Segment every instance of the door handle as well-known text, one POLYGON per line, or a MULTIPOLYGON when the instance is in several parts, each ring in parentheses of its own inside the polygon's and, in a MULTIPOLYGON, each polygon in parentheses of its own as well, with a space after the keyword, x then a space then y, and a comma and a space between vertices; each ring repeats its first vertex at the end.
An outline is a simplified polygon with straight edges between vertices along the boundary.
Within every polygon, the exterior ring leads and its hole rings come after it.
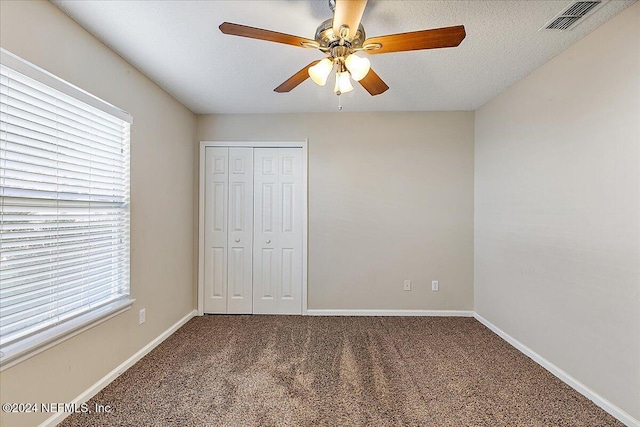
POLYGON ((267 239, 269 240, 266 240, 267 245, 268 244, 271 243, 271 240, 267 239))
POLYGON ((239 237, 238 239, 237 237, 235 240, 236 243, 239 243, 240 241, 239 237))

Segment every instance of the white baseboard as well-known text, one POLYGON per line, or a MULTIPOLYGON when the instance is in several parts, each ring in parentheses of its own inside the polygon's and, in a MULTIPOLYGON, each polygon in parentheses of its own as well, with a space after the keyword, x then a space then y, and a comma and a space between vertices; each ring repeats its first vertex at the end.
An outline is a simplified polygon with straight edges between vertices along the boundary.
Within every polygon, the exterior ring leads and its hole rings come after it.
POLYGON ((474 317, 480 322, 510 344, 561 380, 597 405, 611 415, 629 427, 640 427, 640 422, 632 416, 623 410, 599 395, 558 367, 496 326, 475 312, 474 317))
POLYGON ((474 317, 474 311, 448 310, 386 310, 382 309, 378 310, 360 309, 351 310, 345 309, 308 309, 305 314, 312 316, 425 316, 448 317, 474 317))
MULTIPOLYGON (((133 365, 140 360, 147 354, 161 343, 192 318, 197 315, 197 311, 193 310, 141 349, 78 396, 71 403, 78 406, 86 402, 133 365)), ((53 415, 38 426, 40 427, 54 427, 71 413, 60 412, 53 415)))

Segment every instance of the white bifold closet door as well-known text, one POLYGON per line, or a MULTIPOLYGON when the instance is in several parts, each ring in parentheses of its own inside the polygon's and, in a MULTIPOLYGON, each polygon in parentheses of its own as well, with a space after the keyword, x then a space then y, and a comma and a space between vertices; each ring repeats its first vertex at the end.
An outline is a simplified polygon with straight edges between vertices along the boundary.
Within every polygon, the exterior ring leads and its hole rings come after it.
POLYGON ((206 175, 205 186, 205 288, 204 309, 205 313, 218 313, 245 314, 252 313, 252 263, 253 241, 253 149, 244 147, 233 148, 221 147, 208 147, 206 151, 205 170, 206 175))
POLYGON ((301 314, 302 272, 302 211, 303 207, 302 150, 295 148, 254 148, 254 186, 255 190, 254 209, 253 313, 270 314, 301 314))
POLYGON ((204 226, 204 313, 257 314, 302 314, 302 255, 303 197, 302 148, 206 147, 205 151, 204 226))

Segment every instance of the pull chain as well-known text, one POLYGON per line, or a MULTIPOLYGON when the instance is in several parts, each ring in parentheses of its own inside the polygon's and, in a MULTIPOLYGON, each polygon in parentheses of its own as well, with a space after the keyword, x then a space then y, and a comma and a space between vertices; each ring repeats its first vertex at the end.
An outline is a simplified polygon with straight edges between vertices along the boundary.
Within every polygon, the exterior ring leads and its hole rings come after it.
POLYGON ((338 111, 342 112, 343 108, 341 104, 341 96, 340 98, 341 94, 339 92, 338 95, 338 111))

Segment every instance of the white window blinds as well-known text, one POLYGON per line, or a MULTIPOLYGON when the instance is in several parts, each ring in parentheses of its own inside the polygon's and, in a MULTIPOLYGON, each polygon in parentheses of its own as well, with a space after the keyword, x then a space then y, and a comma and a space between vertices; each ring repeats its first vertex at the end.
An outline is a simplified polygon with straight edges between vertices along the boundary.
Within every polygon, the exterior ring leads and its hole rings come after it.
MULTIPOLYGON (((64 92, 41 82, 54 77, 38 69, 32 75, 42 74, 45 78, 35 79, 2 63, 0 72, 0 346, 6 346, 49 329, 120 299, 129 299, 129 121, 95 107, 100 101, 74 87, 64 92), (89 99, 93 106, 77 98, 89 99), (76 90, 81 96, 70 96, 76 90)), ((51 80, 59 87, 63 82, 51 80)))

